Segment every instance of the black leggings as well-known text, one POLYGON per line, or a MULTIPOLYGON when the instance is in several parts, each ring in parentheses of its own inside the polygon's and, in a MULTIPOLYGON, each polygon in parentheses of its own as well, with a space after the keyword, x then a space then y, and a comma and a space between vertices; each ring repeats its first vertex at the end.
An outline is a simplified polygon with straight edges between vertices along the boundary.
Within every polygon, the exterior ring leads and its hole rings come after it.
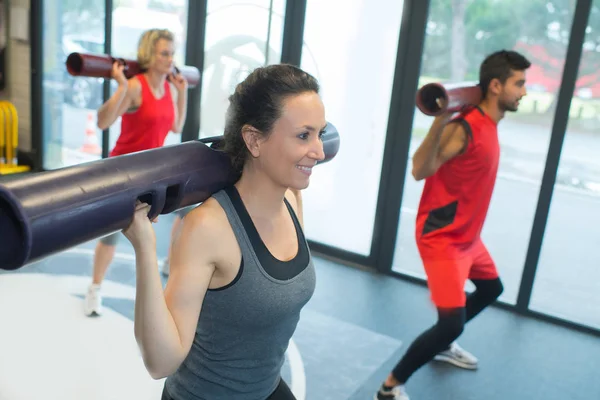
POLYGON ((266 400, 296 400, 295 396, 294 395, 286 383, 283 379, 280 379, 280 382, 278 386, 275 390, 266 400))
MULTIPOLYGON (((279 384, 275 390, 266 400, 297 400, 293 394, 284 380, 281 378, 279 384)), ((174 400, 167 391, 165 384, 162 394, 161 400, 174 400)))
POLYGON ((499 278, 492 280, 472 280, 477 289, 467 297, 466 306, 461 308, 438 309, 438 319, 437 323, 418 337, 411 345, 404 356, 392 371, 393 377, 401 383, 405 383, 415 371, 431 360, 440 352, 447 349, 453 341, 457 339, 463 331, 465 323, 469 321, 497 299, 503 291, 503 286, 499 278))

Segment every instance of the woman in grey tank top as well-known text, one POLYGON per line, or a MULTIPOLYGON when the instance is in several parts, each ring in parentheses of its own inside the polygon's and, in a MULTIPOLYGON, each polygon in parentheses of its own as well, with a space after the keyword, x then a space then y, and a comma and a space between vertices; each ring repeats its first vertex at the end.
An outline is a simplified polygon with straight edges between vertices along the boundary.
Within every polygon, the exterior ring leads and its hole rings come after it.
POLYGON ((240 179, 233 185, 218 192, 186 216, 172 246, 170 277, 163 293, 157 262, 155 233, 147 217, 149 206, 139 202, 132 224, 123 232, 135 248, 137 276, 134 329, 146 368, 154 379, 167 378, 162 398, 167 400, 217 399, 256 400, 295 399, 280 375, 288 343, 294 332, 302 309, 314 292, 315 272, 303 230, 301 190, 308 186, 312 169, 324 156, 321 137, 326 125, 325 115, 317 81, 299 68, 289 65, 273 65, 254 70, 230 95, 222 150, 229 154, 240 179))

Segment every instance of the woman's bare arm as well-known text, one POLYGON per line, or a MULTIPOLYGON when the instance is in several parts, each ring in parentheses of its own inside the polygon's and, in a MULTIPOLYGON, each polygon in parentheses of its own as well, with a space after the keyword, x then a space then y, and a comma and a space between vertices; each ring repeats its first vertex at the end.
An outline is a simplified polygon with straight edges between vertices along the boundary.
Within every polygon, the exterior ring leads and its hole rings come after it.
POLYGON ((136 339, 141 350, 142 356, 147 369, 153 378, 158 379, 168 376, 175 372, 187 355, 192 344, 204 297, 216 268, 216 253, 219 247, 217 234, 222 227, 219 218, 215 214, 214 202, 207 202, 188 214, 182 223, 181 229, 172 246, 170 261, 170 273, 166 288, 163 292, 158 270, 155 247, 146 251, 136 251, 137 267, 136 297, 134 326, 136 339))
POLYGON ((102 105, 98 111, 97 124, 99 128, 103 130, 108 128, 115 122, 118 117, 123 115, 132 105, 136 103, 136 98, 141 95, 141 87, 139 81, 135 78, 131 78, 124 84, 120 85, 110 98, 102 105))

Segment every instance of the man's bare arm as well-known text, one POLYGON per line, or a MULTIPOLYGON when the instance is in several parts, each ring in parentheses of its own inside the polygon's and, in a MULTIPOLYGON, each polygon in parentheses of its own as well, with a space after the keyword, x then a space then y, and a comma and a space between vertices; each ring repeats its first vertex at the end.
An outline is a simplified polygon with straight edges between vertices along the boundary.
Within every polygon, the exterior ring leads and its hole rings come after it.
POLYGON ((466 146, 468 139, 467 133, 462 124, 453 122, 449 124, 449 115, 444 115, 436 118, 427 135, 413 156, 412 160, 413 164, 412 175, 418 181, 426 178, 432 175, 446 162, 455 157, 463 152, 466 146))

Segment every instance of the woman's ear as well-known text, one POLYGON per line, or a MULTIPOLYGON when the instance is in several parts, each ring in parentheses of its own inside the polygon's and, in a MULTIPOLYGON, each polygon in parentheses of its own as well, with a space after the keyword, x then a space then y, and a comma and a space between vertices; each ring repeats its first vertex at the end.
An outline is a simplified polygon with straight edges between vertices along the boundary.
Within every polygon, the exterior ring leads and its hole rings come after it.
POLYGON ((255 128, 249 125, 244 125, 241 130, 243 139, 245 143, 248 150, 253 157, 256 158, 260 155, 260 143, 261 135, 259 131, 255 128))

